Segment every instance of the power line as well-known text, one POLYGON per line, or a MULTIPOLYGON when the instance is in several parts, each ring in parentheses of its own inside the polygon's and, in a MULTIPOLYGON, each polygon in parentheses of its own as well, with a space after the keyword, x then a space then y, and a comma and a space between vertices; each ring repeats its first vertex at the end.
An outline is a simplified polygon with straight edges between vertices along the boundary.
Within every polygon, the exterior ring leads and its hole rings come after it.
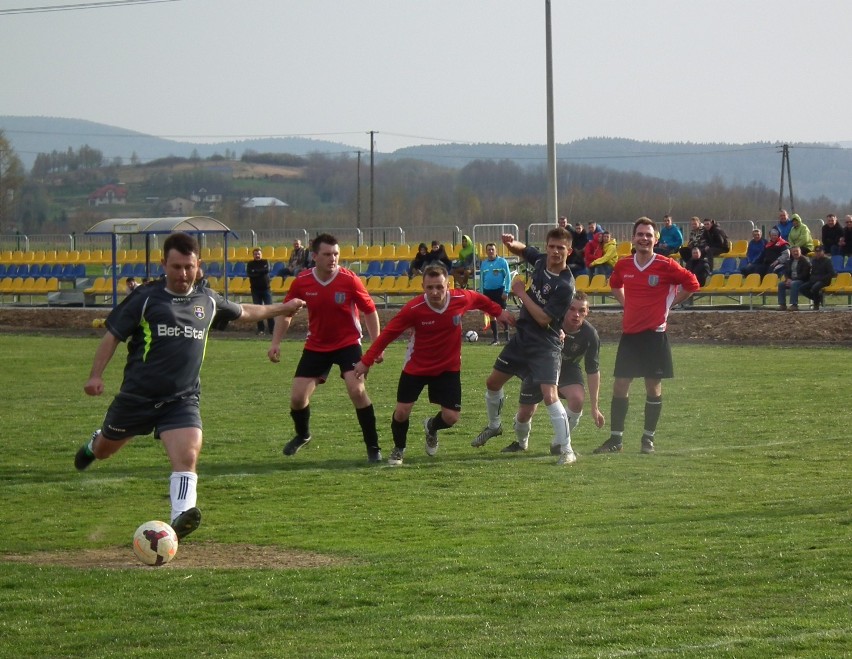
POLYGON ((70 4, 27 7, 7 9, 0 9, 0 15, 7 15, 72 11, 79 10, 109 8, 136 5, 165 3, 168 2, 179 2, 183 0, 106 0, 99 2, 90 2, 70 4))

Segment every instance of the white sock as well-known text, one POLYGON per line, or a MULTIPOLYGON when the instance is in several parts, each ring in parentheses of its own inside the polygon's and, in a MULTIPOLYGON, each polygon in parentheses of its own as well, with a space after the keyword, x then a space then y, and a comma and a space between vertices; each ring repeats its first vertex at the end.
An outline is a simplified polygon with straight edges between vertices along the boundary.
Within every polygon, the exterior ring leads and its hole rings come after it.
POLYGON ((486 409, 490 428, 496 429, 501 426, 501 421, 500 417, 504 398, 504 393, 502 388, 496 392, 486 389, 486 409))
POLYGON ((527 446, 531 430, 531 420, 522 423, 518 421, 517 416, 515 416, 513 425, 517 440, 520 445, 527 446))
POLYGON ((566 412, 568 420, 569 428, 569 432, 573 432, 577 426, 582 415, 582 410, 579 412, 574 412, 568 408, 566 408, 566 412))
POLYGON ((565 408, 559 400, 551 404, 546 406, 554 431, 554 439, 551 444, 557 444, 563 447, 570 448, 571 444, 570 439, 570 433, 567 414, 565 408))
POLYGON ((170 479, 171 519, 172 521, 181 513, 196 506, 197 500, 197 474, 193 472, 172 472, 170 479))

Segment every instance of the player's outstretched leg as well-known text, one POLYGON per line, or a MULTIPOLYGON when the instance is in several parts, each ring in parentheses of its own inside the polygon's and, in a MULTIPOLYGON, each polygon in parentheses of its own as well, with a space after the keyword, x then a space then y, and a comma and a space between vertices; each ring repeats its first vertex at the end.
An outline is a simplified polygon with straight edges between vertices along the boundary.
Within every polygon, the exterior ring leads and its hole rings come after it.
POLYGON ((92 433, 90 441, 80 447, 75 456, 74 463, 77 470, 82 471, 88 468, 96 459, 92 449, 94 441, 100 432, 99 428, 92 433))

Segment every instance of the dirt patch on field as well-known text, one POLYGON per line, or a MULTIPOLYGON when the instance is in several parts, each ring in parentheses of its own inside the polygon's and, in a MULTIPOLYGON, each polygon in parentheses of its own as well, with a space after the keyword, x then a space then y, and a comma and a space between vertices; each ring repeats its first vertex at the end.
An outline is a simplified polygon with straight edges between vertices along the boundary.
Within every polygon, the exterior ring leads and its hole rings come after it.
MULTIPOLYGON (((848 310, 783 312, 772 309, 753 311, 745 309, 724 310, 672 311, 669 321, 669 334, 672 340, 732 344, 766 344, 773 345, 798 344, 852 344, 852 314, 848 310)), ((102 335, 103 330, 92 328, 93 320, 106 318, 109 308, 50 308, 0 307, 0 332, 34 331, 64 335, 102 335)), ((590 318, 604 341, 617 341, 621 330, 621 311, 613 308, 595 307, 590 318)), ((238 337, 254 336, 255 323, 236 321, 219 335, 238 337)), ((299 313, 291 326, 290 336, 302 336, 306 331, 307 314, 299 313)), ((465 329, 482 330, 481 314, 468 314, 465 320, 465 329)), ((380 309, 383 326, 396 313, 396 309, 380 309)))
MULTIPOLYGON (((315 553, 282 549, 277 547, 250 545, 227 545, 210 542, 193 542, 180 546, 176 556, 171 562, 159 569, 293 569, 318 568, 352 564, 348 559, 315 553)), ((118 547, 75 551, 43 552, 0 556, 1 561, 39 565, 50 565, 83 569, 152 569, 138 561, 128 543, 128 547, 118 547)))

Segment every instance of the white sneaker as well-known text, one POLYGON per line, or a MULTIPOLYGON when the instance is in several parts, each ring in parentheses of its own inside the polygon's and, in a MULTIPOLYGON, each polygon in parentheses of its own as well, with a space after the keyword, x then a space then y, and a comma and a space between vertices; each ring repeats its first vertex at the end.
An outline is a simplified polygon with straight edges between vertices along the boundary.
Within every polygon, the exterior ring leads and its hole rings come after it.
POLYGON ((432 432, 430 425, 431 417, 424 419, 423 425, 425 433, 425 450, 428 456, 434 456, 438 450, 438 438, 436 433, 432 432))
POLYGON ((567 447, 563 447, 562 451, 557 462, 557 465, 570 465, 576 463, 577 459, 577 456, 571 448, 567 447))

